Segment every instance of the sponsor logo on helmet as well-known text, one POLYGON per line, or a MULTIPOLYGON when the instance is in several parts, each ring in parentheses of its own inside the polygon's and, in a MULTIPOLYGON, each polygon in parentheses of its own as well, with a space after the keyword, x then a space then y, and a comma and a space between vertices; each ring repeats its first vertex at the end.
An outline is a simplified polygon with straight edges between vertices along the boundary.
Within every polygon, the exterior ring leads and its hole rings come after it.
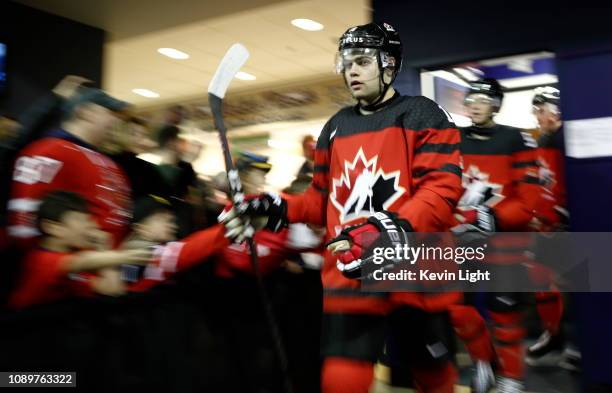
POLYGON ((362 37, 358 37, 350 35, 343 38, 342 41, 343 44, 354 43, 362 43, 364 42, 364 38, 362 37))

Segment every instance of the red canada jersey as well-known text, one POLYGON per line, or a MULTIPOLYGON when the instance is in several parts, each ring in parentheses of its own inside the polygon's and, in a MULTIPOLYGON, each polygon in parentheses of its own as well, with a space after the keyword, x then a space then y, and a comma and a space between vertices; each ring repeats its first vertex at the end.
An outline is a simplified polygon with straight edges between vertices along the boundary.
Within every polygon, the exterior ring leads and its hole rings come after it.
POLYGON ((88 281, 84 281, 78 276, 68 274, 65 265, 71 254, 55 252, 36 248, 26 254, 22 262, 20 275, 16 287, 11 294, 8 304, 12 308, 22 308, 39 304, 51 303, 69 298, 94 295, 88 281))
POLYGON ((91 212, 97 221, 101 229, 111 234, 116 246, 126 233, 131 215, 130 187, 127 179, 121 169, 108 157, 96 151, 67 139, 52 137, 47 137, 31 144, 21 151, 15 162, 11 188, 11 195, 8 205, 9 219, 8 234, 22 244, 30 246, 39 234, 35 224, 36 213, 41 200, 47 193, 57 190, 71 191, 79 194, 87 200, 91 212))
POLYGON ((562 130, 558 130, 552 134, 541 134, 538 140, 538 145, 539 177, 542 188, 541 195, 536 207, 536 216, 542 224, 541 231, 554 230, 555 225, 561 222, 562 215, 567 215, 566 208, 566 194, 564 169, 563 135, 562 130))
MULTIPOLYGON (((288 199, 288 214, 290 222, 307 222, 326 225, 326 241, 334 237, 345 227, 362 222, 375 212, 385 210, 395 212, 408 221, 416 232, 442 232, 449 227, 455 205, 461 195, 461 171, 459 165, 459 132, 448 114, 434 102, 424 97, 395 96, 385 108, 370 115, 362 115, 353 107, 343 108, 327 122, 319 137, 315 153, 313 184, 305 193, 288 199)), ((360 292, 360 281, 345 278, 336 267, 336 258, 326 251, 322 274, 325 295, 324 306, 325 312, 386 313, 390 306, 387 294, 360 292)), ((456 299, 455 294, 392 293, 391 297, 402 303, 426 309, 443 308, 449 299, 456 299)))
POLYGON ((462 182, 465 190, 458 204, 458 209, 463 210, 485 205, 493 209, 499 231, 527 231, 529 222, 533 217, 536 204, 540 195, 536 149, 536 142, 530 134, 517 128, 497 124, 493 127, 484 129, 473 126, 461 129, 462 182))

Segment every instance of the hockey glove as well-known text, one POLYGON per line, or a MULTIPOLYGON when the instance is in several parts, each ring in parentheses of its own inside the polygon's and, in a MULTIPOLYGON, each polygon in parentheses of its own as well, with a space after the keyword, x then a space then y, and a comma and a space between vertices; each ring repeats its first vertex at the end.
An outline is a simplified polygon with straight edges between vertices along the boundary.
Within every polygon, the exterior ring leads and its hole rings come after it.
POLYGON ((462 223, 451 228, 451 232, 455 234, 460 244, 467 245, 472 245, 480 243, 484 241, 497 230, 495 216, 493 210, 487 206, 481 205, 471 209, 462 211, 456 215, 458 220, 462 223))
POLYGON ((265 229, 276 232, 288 226, 287 209, 287 202, 277 194, 271 193, 265 193, 260 195, 246 198, 240 203, 225 209, 218 217, 218 221, 226 227, 226 236, 236 242, 240 243, 246 238, 253 236, 255 231, 261 229, 265 229))
POLYGON ((370 216, 367 221, 361 224, 345 228, 338 236, 327 243, 327 248, 330 252, 338 257, 337 267, 345 277, 353 279, 363 278, 365 274, 363 268, 373 264, 380 265, 393 263, 393 261, 375 262, 374 249, 378 247, 394 247, 398 244, 402 247, 410 242, 406 233, 414 232, 409 222, 398 218, 394 213, 383 211, 370 216))

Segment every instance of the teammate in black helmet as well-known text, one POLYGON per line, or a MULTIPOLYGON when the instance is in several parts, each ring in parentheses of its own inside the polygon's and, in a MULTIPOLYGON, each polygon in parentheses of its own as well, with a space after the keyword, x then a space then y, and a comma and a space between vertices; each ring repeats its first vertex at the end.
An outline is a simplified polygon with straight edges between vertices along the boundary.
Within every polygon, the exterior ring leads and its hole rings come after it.
MULTIPOLYGON (((566 230, 569 223, 569 214, 566 208, 567 204, 564 168, 563 122, 561 117, 560 100, 560 92, 556 87, 547 86, 534 89, 533 106, 533 112, 539 124, 538 147, 538 159, 540 163, 540 179, 543 192, 540 200, 536 208, 536 216, 533 223, 534 229, 544 232, 553 232, 566 230)), ((535 297, 537 310, 545 330, 536 342, 527 349, 526 363, 531 366, 541 366, 548 367, 558 365, 571 371, 579 371, 580 365, 580 353, 567 338, 562 320, 565 307, 563 298, 555 283, 551 283, 549 292, 536 292, 535 297)), ((542 241, 539 246, 544 249, 551 246, 542 241)), ((551 264, 557 261, 546 261, 551 264)), ((546 251, 541 254, 546 255, 546 251)))
POLYGON ((560 107, 560 91, 553 87, 548 86, 544 87, 541 87, 534 90, 534 96, 532 101, 533 107, 533 112, 537 119, 539 127, 541 132, 540 137, 547 135, 551 135, 560 129, 562 126, 560 107))
MULTIPOLYGON (((486 78, 471 83, 465 98, 465 106, 473 125, 461 129, 461 147, 464 193, 459 202, 456 215, 459 224, 452 230, 460 235, 487 235, 497 232, 520 232, 528 230, 540 192, 535 139, 524 130, 496 123, 493 116, 500 110, 504 95, 502 87, 496 79, 486 78)), ((523 303, 520 294, 486 292, 487 307, 492 320, 493 346, 487 342, 483 319, 468 306, 454 307, 451 313, 456 330, 466 345, 475 362, 476 373, 472 382, 473 390, 477 393, 486 393, 495 382, 491 365, 496 365, 497 391, 501 393, 520 393, 523 388, 524 365, 522 357, 525 332, 522 319, 523 303)), ((502 274, 515 271, 523 266, 524 258, 522 252, 504 252, 505 262, 490 256, 486 261, 490 269, 505 269, 502 274)), ((498 236, 489 240, 489 249, 506 247, 498 236)), ((528 243, 517 247, 529 247, 528 243)))
POLYGON ((373 248, 361 241, 365 238, 383 238, 385 234, 444 231, 450 227, 454 206, 461 192, 459 158, 459 133, 450 116, 434 102, 424 97, 401 96, 391 85, 401 68, 402 48, 398 33, 388 24, 371 23, 350 28, 340 39, 336 65, 353 97, 359 102, 356 106, 343 108, 326 123, 318 139, 314 157, 312 185, 302 194, 286 199, 262 195, 239 205, 223 217, 229 236, 240 236, 247 220, 242 217, 265 218, 267 229, 284 228, 291 221, 325 225, 328 247, 322 269, 324 296, 322 340, 322 392, 327 393, 367 393, 373 380, 373 368, 385 345, 385 327, 389 321, 392 345, 386 347, 392 358, 402 365, 402 371, 414 381, 418 391, 428 393, 452 393, 457 374, 452 363, 453 339, 447 308, 461 298, 458 292, 428 293, 405 292, 375 293, 361 290, 361 278, 371 258, 373 248))
POLYGON ((483 78, 485 79, 470 83, 470 87, 466 95, 464 102, 471 120, 476 127, 491 127, 494 125, 493 116, 500 110, 504 94, 502 88, 498 81, 492 78, 483 78))

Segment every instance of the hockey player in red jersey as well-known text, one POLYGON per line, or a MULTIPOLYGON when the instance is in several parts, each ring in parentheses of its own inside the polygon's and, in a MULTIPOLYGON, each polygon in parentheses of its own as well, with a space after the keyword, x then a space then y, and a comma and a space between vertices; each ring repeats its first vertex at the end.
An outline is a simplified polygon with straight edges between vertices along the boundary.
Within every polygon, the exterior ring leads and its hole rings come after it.
POLYGON ((566 227, 569 216, 566 209, 566 202, 565 181, 563 169, 564 152, 562 122, 560 108, 560 91, 552 86, 535 89, 533 101, 533 111, 538 121, 540 131, 537 138, 538 149, 539 175, 543 188, 543 192, 537 206, 534 226, 538 231, 549 232, 562 230, 566 227))
POLYGON ((428 98, 401 96, 391 86, 402 65, 402 46, 399 35, 389 23, 371 24, 349 28, 340 39, 336 65, 358 105, 342 109, 326 123, 318 139, 315 154, 313 183, 304 194, 286 199, 264 195, 236 206, 233 212, 222 217, 230 237, 239 236, 246 228, 244 214, 251 217, 250 223, 265 216, 266 228, 277 230, 292 222, 305 222, 327 226, 326 238, 337 256, 327 251, 322 271, 324 302, 322 390, 326 393, 366 393, 373 379, 373 367, 383 348, 386 320, 394 321, 391 333, 397 333, 397 345, 404 356, 419 392, 452 392, 456 374, 452 364, 452 334, 446 309, 461 296, 456 293, 369 293, 360 291, 360 278, 362 256, 355 249, 347 250, 343 245, 355 244, 354 239, 365 232, 374 237, 385 235, 390 225, 399 231, 433 232, 446 230, 450 224, 455 204, 461 194, 458 130, 446 112, 428 98))
MULTIPOLYGON (((528 133, 516 128, 495 123, 493 117, 502 105, 503 91, 497 80, 486 78, 472 83, 464 101, 473 125, 461 130, 461 149, 464 193, 459 202, 457 213, 458 223, 452 230, 459 234, 475 231, 486 234, 496 232, 519 232, 527 230, 540 193, 535 140, 528 133)), ((517 393, 522 391, 523 365, 523 342, 525 331, 522 325, 521 295, 517 293, 487 293, 487 304, 493 324, 492 333, 495 345, 495 357, 483 342, 486 336, 468 337, 470 332, 478 334, 484 324, 483 320, 467 306, 455 307, 451 314, 456 330, 465 341, 471 354, 476 357, 477 371, 473 384, 476 392, 486 392, 494 380, 489 362, 495 361, 498 375, 497 390, 501 393, 517 393)), ((487 262, 495 264, 521 263, 522 251, 514 255, 504 255, 514 260, 488 258, 487 262)))
POLYGON ((101 229, 112 234, 114 245, 117 245, 126 233, 130 217, 130 190, 129 185, 123 173, 110 158, 96 150, 108 137, 110 128, 118 121, 117 112, 126 107, 126 103, 116 100, 98 89, 81 88, 79 92, 63 105, 64 118, 60 128, 48 131, 42 138, 26 146, 19 154, 14 165, 10 199, 8 203, 9 224, 8 232, 11 237, 24 246, 31 245, 39 233, 35 225, 35 214, 41 199, 49 192, 60 189, 78 193, 86 199, 93 215, 101 229))
MULTIPOLYGON (((541 196, 536 207, 535 217, 532 221, 532 228, 539 231, 546 232, 563 231, 567 226, 569 216, 566 207, 565 180, 563 169, 564 149, 562 124, 560 106, 560 93, 558 89, 550 87, 535 88, 533 100, 533 110, 539 124, 538 147, 538 158, 540 165, 539 175, 542 188, 541 196)), ((540 273, 535 279, 539 281, 545 281, 550 287, 549 291, 535 293, 536 306, 545 330, 537 342, 528 348, 527 352, 526 363, 532 366, 551 366, 563 361, 564 348, 566 344, 565 336, 561 324, 564 306, 562 295, 553 281, 553 273, 544 269, 534 270, 533 274, 540 273)), ((573 359, 571 349, 567 358, 573 359)))

